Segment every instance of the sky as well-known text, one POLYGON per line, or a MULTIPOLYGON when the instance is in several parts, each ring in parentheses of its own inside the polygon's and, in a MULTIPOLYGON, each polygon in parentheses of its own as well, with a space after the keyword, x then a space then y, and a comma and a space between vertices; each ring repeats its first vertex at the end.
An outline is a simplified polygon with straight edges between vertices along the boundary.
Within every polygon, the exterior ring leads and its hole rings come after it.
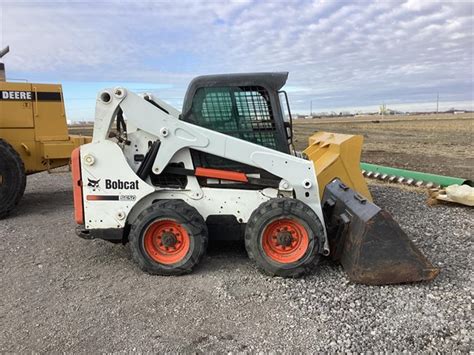
POLYGON ((293 113, 308 113, 312 105, 313 112, 340 111, 376 111, 383 102, 389 108, 414 111, 436 110, 436 95, 439 93, 440 109, 473 109, 473 61, 474 37, 473 2, 408 0, 359 1, 283 0, 200 1, 196 0, 162 1, 44 1, 0 0, 0 47, 10 45, 10 53, 4 57, 8 80, 23 79, 32 82, 63 83, 68 120, 93 120, 96 93, 104 87, 124 86, 135 92, 151 92, 180 110, 188 82, 197 75, 219 73, 285 71, 290 73, 286 87, 293 113))

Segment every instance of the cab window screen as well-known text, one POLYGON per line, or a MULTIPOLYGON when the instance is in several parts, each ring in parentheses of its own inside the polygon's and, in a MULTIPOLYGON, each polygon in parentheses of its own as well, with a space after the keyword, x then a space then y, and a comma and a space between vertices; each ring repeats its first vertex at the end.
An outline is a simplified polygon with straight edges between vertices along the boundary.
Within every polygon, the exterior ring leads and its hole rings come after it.
POLYGON ((245 86, 243 87, 233 87, 199 88, 194 95, 192 109, 193 123, 201 126, 273 149, 277 148, 276 142, 277 134, 269 97, 268 93, 264 88, 257 86, 245 86))

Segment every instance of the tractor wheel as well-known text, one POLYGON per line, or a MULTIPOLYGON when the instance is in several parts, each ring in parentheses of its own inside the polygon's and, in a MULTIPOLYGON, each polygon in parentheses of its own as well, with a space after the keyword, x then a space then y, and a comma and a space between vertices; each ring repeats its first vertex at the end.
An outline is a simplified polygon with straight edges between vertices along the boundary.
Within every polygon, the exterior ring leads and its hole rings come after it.
POLYGON ((245 246, 250 259, 254 260, 261 271, 270 276, 297 277, 313 272, 319 262, 321 243, 324 234, 324 230, 320 220, 311 208, 299 200, 288 198, 276 198, 268 201, 259 206, 252 214, 246 226, 245 239, 245 246))
POLYGON ((137 218, 130 231, 129 239, 132 257, 141 269, 149 274, 162 275, 178 275, 191 272, 193 268, 197 265, 204 255, 207 247, 208 239, 208 231, 204 220, 195 208, 180 200, 164 200, 156 203, 144 210, 137 218))
POLYGON ((18 153, 14 150, 12 146, 0 138, 0 219, 6 217, 9 213, 19 202, 24 193, 26 185, 26 177, 24 164, 18 153))

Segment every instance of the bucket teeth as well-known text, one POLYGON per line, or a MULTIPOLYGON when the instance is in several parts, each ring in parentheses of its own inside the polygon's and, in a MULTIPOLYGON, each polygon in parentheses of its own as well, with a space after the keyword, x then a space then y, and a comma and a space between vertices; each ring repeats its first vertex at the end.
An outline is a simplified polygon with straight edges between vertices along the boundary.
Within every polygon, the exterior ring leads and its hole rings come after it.
POLYGON ((341 262, 351 281, 358 283, 374 285, 393 284, 433 280, 438 274, 440 269, 435 268, 408 237, 389 213, 370 202, 364 199, 352 190, 348 188, 336 178, 325 189, 323 199, 323 208, 332 258, 341 262))

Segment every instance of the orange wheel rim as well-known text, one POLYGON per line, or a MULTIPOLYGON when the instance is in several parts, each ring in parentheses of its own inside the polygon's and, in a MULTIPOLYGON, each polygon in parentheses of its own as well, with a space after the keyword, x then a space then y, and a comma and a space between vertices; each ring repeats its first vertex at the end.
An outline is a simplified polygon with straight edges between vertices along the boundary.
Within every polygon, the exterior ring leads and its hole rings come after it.
POLYGON ((308 233, 305 227, 293 219, 279 219, 268 224, 265 228, 263 232, 262 244, 263 250, 268 257, 274 261, 285 264, 296 262, 302 258, 308 250, 309 242, 309 238, 308 233))
POLYGON ((160 220, 149 225, 145 233, 144 240, 144 247, 147 254, 155 261, 162 264, 168 265, 177 263, 183 260, 187 254, 190 248, 190 241, 189 234, 183 226, 175 221, 171 220, 160 220))

